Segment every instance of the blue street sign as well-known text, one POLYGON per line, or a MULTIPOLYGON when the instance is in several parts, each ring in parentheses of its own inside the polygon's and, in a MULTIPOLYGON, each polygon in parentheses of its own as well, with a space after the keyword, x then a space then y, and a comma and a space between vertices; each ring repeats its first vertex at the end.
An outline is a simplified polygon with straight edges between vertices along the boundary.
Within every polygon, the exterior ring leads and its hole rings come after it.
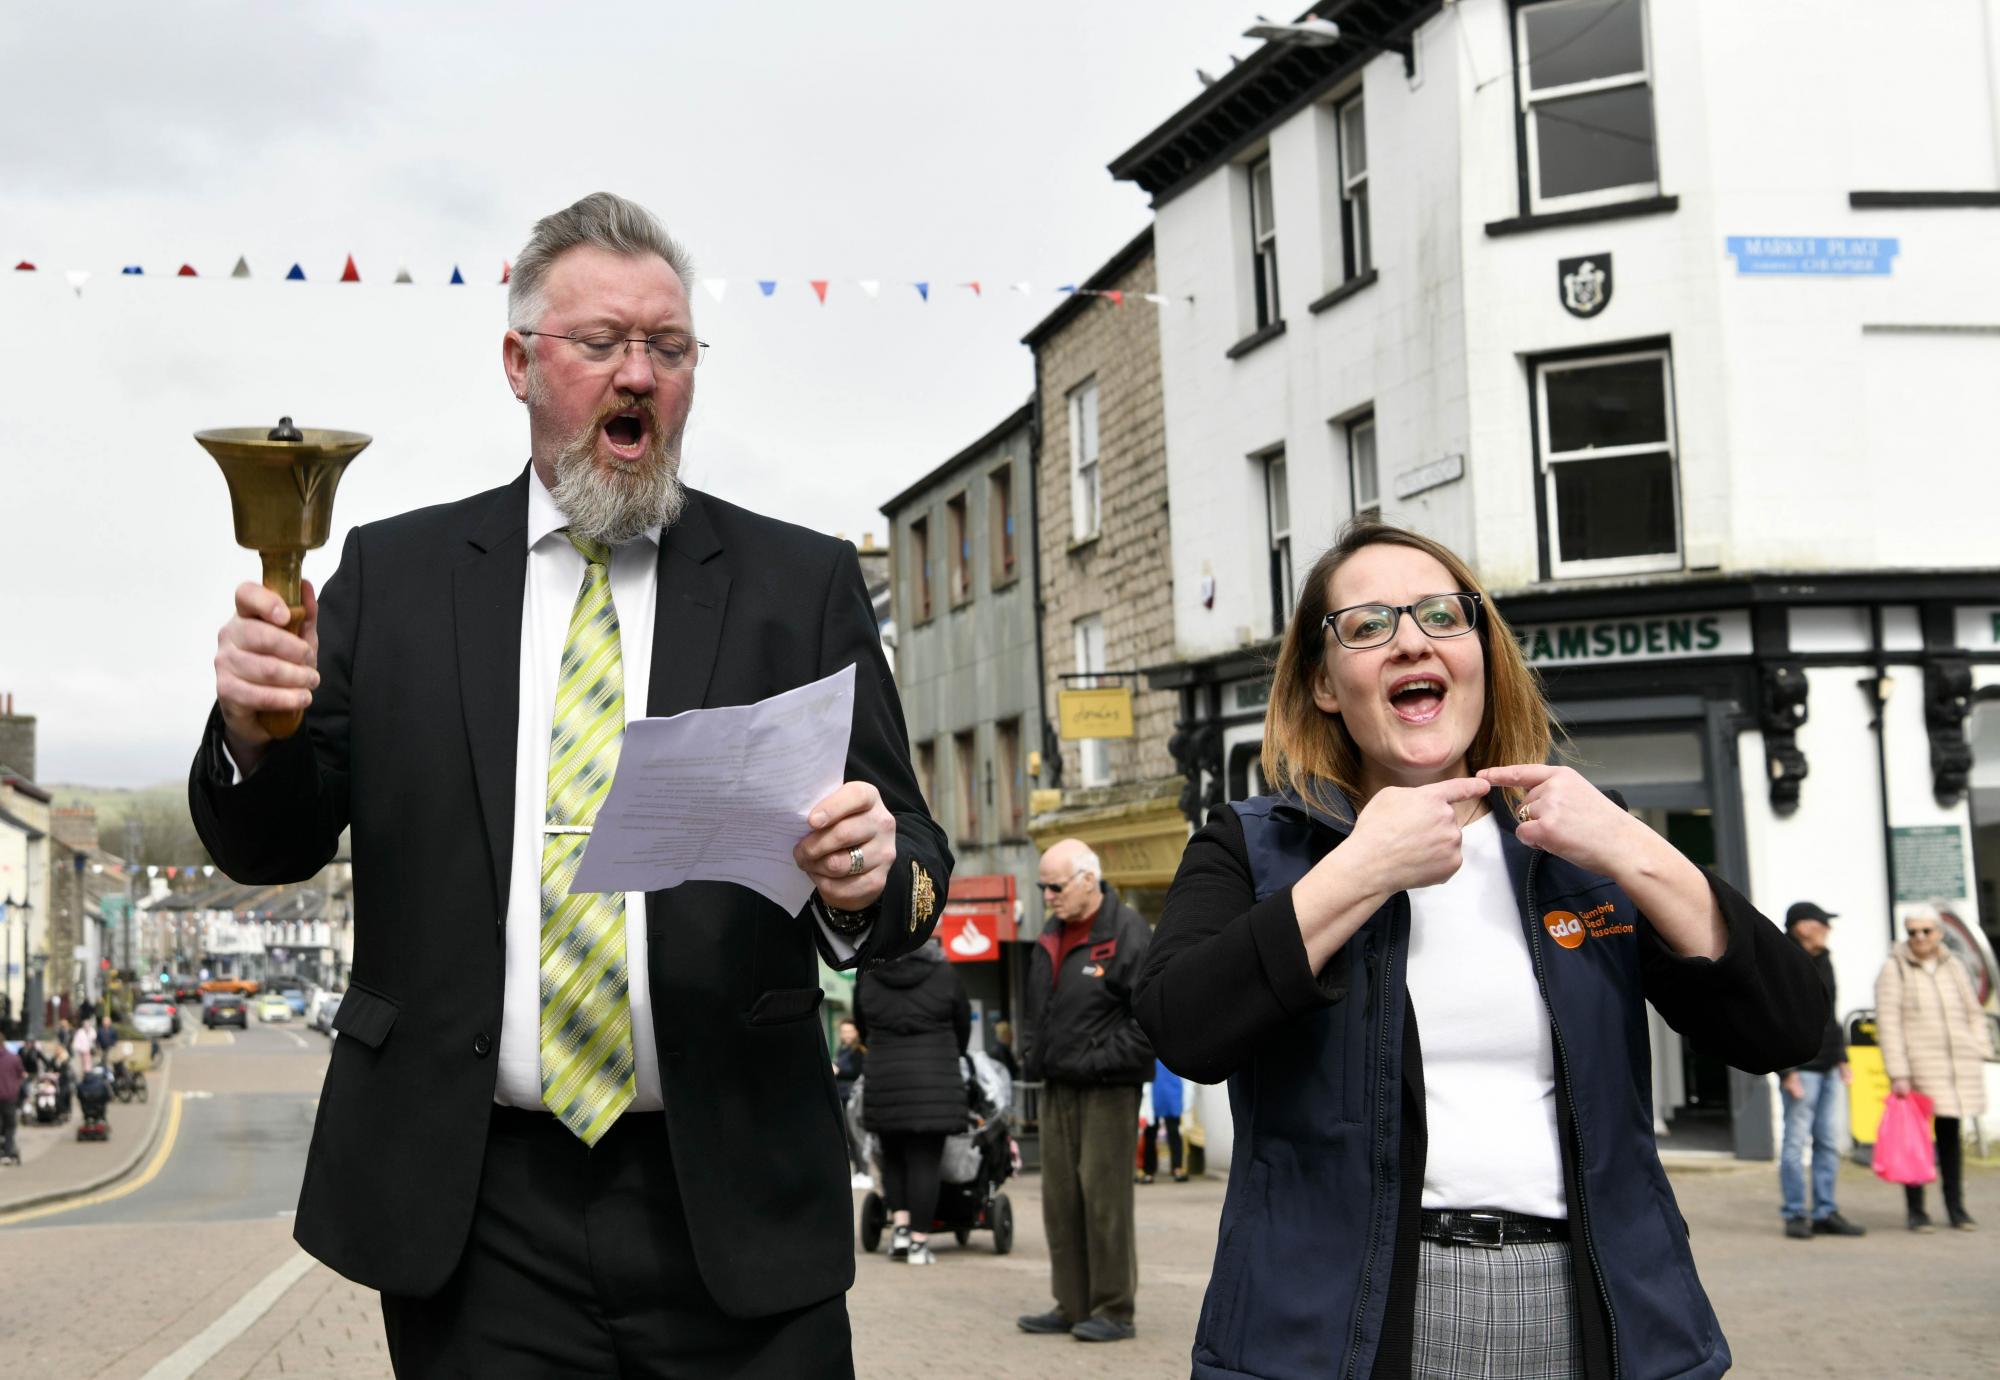
POLYGON ((1897 238, 1868 237, 1768 236, 1731 236, 1726 239, 1727 253, 1736 259, 1738 276, 1759 275, 1821 276, 1885 276, 1891 273, 1892 262, 1900 251, 1897 238))

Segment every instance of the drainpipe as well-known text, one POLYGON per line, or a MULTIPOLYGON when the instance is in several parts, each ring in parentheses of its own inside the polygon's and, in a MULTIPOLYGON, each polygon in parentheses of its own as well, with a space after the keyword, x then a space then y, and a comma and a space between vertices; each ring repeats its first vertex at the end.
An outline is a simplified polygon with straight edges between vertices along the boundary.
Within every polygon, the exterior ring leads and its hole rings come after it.
POLYGON ((1884 656, 1882 610, 1879 604, 1871 607, 1871 627, 1874 656, 1873 676, 1860 682, 1860 687, 1869 699, 1875 714, 1870 726, 1877 737, 1878 791, 1882 820, 1882 835, 1887 893, 1887 921, 1889 941, 1892 947, 1896 941, 1896 905, 1898 892, 1891 816, 1886 743, 1886 707, 1894 684, 1889 678, 1884 656))

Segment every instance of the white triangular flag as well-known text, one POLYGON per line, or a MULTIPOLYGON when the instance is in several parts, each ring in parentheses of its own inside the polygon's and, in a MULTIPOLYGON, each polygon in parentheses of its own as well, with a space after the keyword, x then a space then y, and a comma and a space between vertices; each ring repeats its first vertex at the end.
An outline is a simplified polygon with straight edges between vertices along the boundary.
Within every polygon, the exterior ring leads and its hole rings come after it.
POLYGON ((877 297, 880 289, 880 280, 859 280, 858 285, 867 296, 872 299, 877 297))
POLYGON ((90 270, 71 269, 65 272, 66 280, 80 298, 83 285, 87 282, 92 275, 90 270))
POLYGON ((723 300, 728 281, 726 278, 703 278, 702 283, 715 301, 719 303, 723 300))
POLYGON ((1166 305, 1170 300, 1166 295, 1149 292, 1142 294, 1144 300, 1157 305, 1166 305))
POLYGON ((1031 291, 1031 285, 1027 282, 1023 281, 1014 283, 1010 285, 1010 291, 1025 296, 1030 295, 1031 291))
POLYGON ((407 266, 399 266, 398 270, 393 281, 397 284, 413 284, 414 280, 407 266))

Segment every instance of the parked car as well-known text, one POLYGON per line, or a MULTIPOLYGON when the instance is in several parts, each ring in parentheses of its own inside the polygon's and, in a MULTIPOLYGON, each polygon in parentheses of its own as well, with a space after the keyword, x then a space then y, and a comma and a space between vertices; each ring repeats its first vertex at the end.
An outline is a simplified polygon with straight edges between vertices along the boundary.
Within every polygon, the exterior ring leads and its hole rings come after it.
POLYGON ((268 978, 263 985, 263 991, 280 995, 288 1002, 294 1015, 304 1016, 307 1003, 307 984, 303 978, 293 974, 282 974, 268 978))
POLYGON ((259 990, 259 984, 254 980, 245 978, 215 978, 200 983, 200 991, 204 994, 233 994, 245 997, 255 996, 259 990))
POLYGON ((232 993, 212 993, 205 999, 202 1017, 204 1026, 211 1029, 221 1025, 234 1025, 247 1031, 248 1021, 248 1007, 242 996, 232 993))
POLYGON ((181 1019, 178 1006, 163 997, 142 1000, 133 1010, 132 1025, 140 1034, 154 1037, 171 1036, 180 1033, 181 1019))
POLYGON ((307 1023, 310 1028, 321 1033, 331 1034, 332 1023, 343 995, 342 991, 321 989, 315 993, 307 1014, 307 1023))

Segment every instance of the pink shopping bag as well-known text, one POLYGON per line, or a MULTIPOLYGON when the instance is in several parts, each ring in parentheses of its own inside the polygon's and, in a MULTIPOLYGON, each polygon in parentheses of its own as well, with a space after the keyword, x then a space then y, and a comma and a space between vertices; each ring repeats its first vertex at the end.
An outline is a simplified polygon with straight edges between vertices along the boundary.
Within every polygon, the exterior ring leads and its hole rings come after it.
POLYGON ((1926 1184, 1936 1178, 1935 1152, 1930 1127, 1933 1105, 1931 1099, 1919 1092, 1905 1095, 1891 1095, 1886 1101, 1873 1151, 1873 1169, 1877 1176, 1888 1182, 1906 1185, 1926 1184))

